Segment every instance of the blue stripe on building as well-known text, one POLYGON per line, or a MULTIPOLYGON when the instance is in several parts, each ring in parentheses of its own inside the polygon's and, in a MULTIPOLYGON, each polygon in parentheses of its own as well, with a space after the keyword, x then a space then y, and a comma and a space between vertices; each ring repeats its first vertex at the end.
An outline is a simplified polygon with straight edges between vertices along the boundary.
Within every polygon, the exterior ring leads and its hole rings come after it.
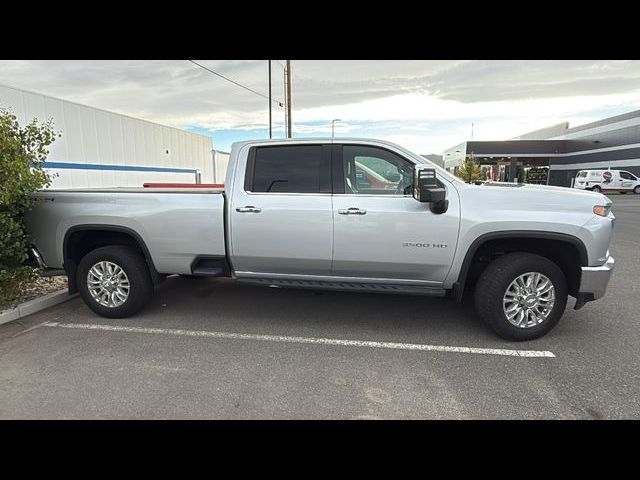
POLYGON ((109 171, 127 171, 150 172, 173 173, 196 173, 196 169, 162 167, 129 166, 125 165, 86 164, 82 163, 53 162, 44 162, 42 166, 46 168, 67 169, 96 170, 109 171))

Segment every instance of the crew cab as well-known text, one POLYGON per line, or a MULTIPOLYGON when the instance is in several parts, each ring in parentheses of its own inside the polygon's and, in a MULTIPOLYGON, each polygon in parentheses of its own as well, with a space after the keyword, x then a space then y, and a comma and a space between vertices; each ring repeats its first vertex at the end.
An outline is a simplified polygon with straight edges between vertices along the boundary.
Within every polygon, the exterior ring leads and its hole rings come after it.
POLYGON ((68 275, 70 292, 78 292, 89 307, 102 316, 114 318, 132 316, 148 303, 155 287, 169 275, 224 277, 269 286, 442 296, 461 302, 464 295, 473 294, 477 314, 500 335, 511 340, 531 340, 551 331, 563 314, 569 294, 576 299, 574 309, 603 296, 615 264, 609 250, 614 222, 610 199, 599 193, 559 187, 488 182, 481 185, 467 184, 422 157, 392 143, 376 140, 339 138, 236 142, 232 147, 224 189, 142 189, 47 190, 36 193, 37 204, 25 219, 33 240, 32 257, 49 272, 68 275))

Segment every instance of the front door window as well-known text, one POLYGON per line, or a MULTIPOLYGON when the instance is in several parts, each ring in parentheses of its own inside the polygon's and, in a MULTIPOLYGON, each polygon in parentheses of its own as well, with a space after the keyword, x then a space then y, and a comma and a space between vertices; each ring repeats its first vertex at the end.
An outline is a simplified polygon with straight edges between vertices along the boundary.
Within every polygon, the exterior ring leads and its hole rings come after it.
POLYGON ((354 145, 344 145, 343 152, 344 189, 346 194, 379 195, 411 195, 413 172, 413 164, 399 156, 386 150, 374 147, 354 145))

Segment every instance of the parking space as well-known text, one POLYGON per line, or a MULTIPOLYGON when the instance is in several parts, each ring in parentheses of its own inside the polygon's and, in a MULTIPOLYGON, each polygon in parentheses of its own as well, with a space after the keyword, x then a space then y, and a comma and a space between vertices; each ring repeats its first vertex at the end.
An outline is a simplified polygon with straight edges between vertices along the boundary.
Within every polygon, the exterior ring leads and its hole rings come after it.
POLYGON ((560 325, 544 338, 532 342, 512 343, 498 338, 475 318, 470 296, 460 305, 438 298, 277 289, 243 285, 226 280, 171 277, 158 289, 151 306, 133 318, 110 320, 94 315, 79 298, 0 328, 0 418, 495 418, 640 418, 639 312, 640 302, 640 195, 611 196, 617 221, 611 250, 616 259, 616 270, 605 298, 574 312, 572 298, 560 325))

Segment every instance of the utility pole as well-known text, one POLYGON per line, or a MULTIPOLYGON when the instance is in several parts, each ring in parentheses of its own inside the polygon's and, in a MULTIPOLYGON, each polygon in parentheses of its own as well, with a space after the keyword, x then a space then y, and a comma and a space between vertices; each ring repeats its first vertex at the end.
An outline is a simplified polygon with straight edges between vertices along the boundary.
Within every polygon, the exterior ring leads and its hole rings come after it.
POLYGON ((286 89, 287 83, 287 76, 286 67, 287 66, 283 67, 283 84, 284 108, 284 133, 286 138, 287 136, 287 124, 288 126, 287 117, 287 106, 286 106, 288 102, 286 89))
POLYGON ((269 90, 269 139, 272 139, 272 95, 271 74, 271 60, 268 60, 268 72, 269 80, 268 78, 269 90))
POLYGON ((287 59, 286 64, 287 94, 287 128, 288 132, 287 137, 292 139, 292 130, 291 107, 291 61, 287 59))

